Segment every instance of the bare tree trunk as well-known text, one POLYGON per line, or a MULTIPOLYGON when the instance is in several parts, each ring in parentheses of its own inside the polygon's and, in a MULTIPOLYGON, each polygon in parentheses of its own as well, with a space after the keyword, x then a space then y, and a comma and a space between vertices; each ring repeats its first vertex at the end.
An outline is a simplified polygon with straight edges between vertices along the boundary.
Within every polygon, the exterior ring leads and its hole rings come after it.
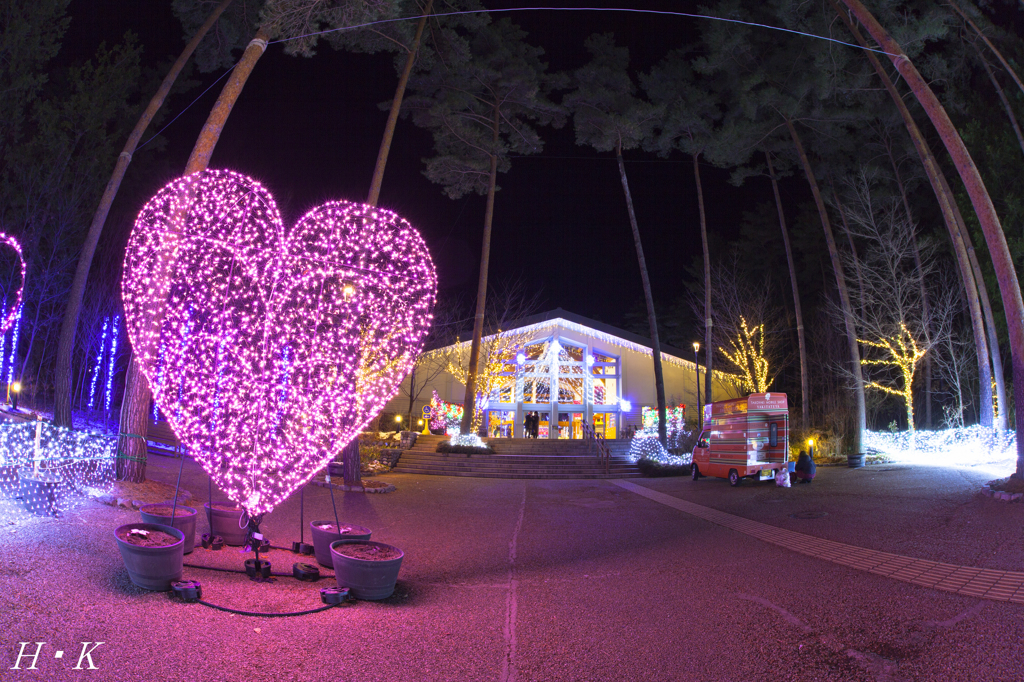
POLYGON ((809 370, 804 326, 798 284, 792 250, 777 181, 769 154, 766 149, 765 154, 777 209, 790 276, 796 321, 801 378, 801 429, 806 430, 810 422, 809 415, 809 400, 810 396, 809 381, 809 370))
MULTIPOLYGON (((996 404, 999 409, 994 411, 991 423, 994 428, 1004 431, 1007 427, 1007 415, 1008 405, 1006 397, 1005 378, 995 320, 984 276, 970 235, 958 206, 954 200, 953 207, 957 230, 966 255, 968 271, 973 275, 980 313, 984 320, 985 335, 982 339, 991 359, 991 371, 988 388, 983 388, 981 392, 983 405, 992 404, 991 384, 994 379, 996 391, 996 404)), ((953 196, 943 175, 939 177, 948 195, 953 196)))
POLYGON ((142 135, 161 106, 181 71, 202 39, 232 0, 223 0, 214 10, 187 45, 171 68, 134 128, 117 160, 112 176, 108 182, 95 213, 80 254, 63 319, 58 343, 55 374, 54 423, 60 426, 72 427, 71 396, 72 359, 78 322, 84 292, 95 251, 111 206, 142 135))
POLYGON ((377 205, 385 169, 397 121, 408 80, 417 56, 423 32, 432 9, 433 0, 429 0, 417 27, 414 39, 394 95, 376 163, 366 203, 373 206, 377 205))
MULTIPOLYGON (((980 29, 954 2, 950 2, 950 6, 971 26, 976 33, 993 53, 1018 86, 1023 94, 1024 92, 1024 83, 1001 53, 984 34, 980 29)), ((1021 0, 1022 7, 1024 7, 1024 0, 1021 0)))
POLYGON ((978 57, 996 92, 1017 138, 1023 154, 1024 152, 1024 137, 1017 119, 1009 102, 992 69, 975 44, 975 49, 978 54, 978 57))
POLYGON ((851 452, 858 453, 863 452, 863 432, 866 428, 866 406, 859 348, 846 281, 826 209, 814 174, 798 134, 791 120, 785 116, 785 121, 794 143, 799 158, 812 192, 822 225, 824 230, 842 307, 851 362, 851 373, 854 381, 855 421, 851 452))
MULTIPOLYGON (((149 407, 152 396, 148 382, 138 366, 137 356, 133 355, 128 371, 120 418, 120 432, 118 450, 118 479, 142 482, 145 476, 146 434, 149 407), (121 476, 121 459, 131 463, 125 467, 126 477, 121 476)), ((205 169, 229 115, 256 63, 266 49, 268 32, 261 26, 232 72, 209 116, 201 132, 184 171, 185 176, 205 169)), ((163 315, 161 311, 149 324, 159 326, 163 315)), ((165 267, 173 267, 173 262, 165 267)))
POLYGON ((407 430, 413 431, 412 416, 414 408, 414 403, 416 395, 415 388, 415 384, 416 366, 414 361, 410 374, 409 406, 408 415, 407 430))
MULTIPOLYGON (((704 205, 701 179, 699 169, 699 154, 694 154, 693 159, 695 179, 697 190, 702 242, 704 271, 704 285, 705 299, 704 303, 705 331, 705 379, 704 404, 709 405, 713 403, 712 379, 713 375, 713 319, 711 303, 711 274, 705 210, 704 205)), ((703 415, 698 415, 699 428, 703 428, 703 415)))
MULTIPOLYGON (((494 208, 497 166, 497 155, 492 153, 490 159, 489 182, 485 215, 481 260, 473 333, 470 354, 464 403, 464 412, 460 428, 461 434, 468 434, 472 426, 475 406, 476 378, 479 366, 480 349, 484 319, 488 276, 490 243, 494 208)), ((500 113, 499 104, 495 102, 492 121, 493 131, 493 141, 496 147, 499 140, 499 119, 500 113)), ((551 389, 557 391, 557 386, 551 389)))
MULTIPOLYGON (((1005 405, 1005 388, 997 338, 994 334, 994 319, 985 286, 969 235, 951 190, 939 165, 901 95, 873 52, 865 50, 864 54, 875 70, 901 115, 919 156, 940 208, 956 255, 971 317, 980 382, 980 400, 979 421, 984 426, 993 425, 991 379, 994 373, 1001 405, 1005 405), (991 354, 992 366, 987 360, 991 354)), ((851 19, 839 6, 837 0, 833 0, 833 6, 860 45, 867 48, 867 42, 851 19)))
MULTIPOLYGON (((652 343, 652 355, 653 359, 659 420, 658 425, 658 435, 660 443, 664 448, 667 444, 666 404, 661 352, 652 292, 635 214, 621 150, 621 141, 616 146, 616 157, 620 174, 620 179, 623 189, 636 250, 647 309, 652 343)), ((553 392, 558 387, 552 387, 553 392)))
POLYGON ((832 188, 833 199, 840 216, 844 231, 848 239, 848 243, 853 257, 854 268, 857 280, 858 290, 864 292, 864 281, 861 266, 856 247, 851 234, 845 213, 845 209, 833 185, 832 188))
POLYGON ((1010 339, 1013 374, 1015 421, 1017 436, 1017 463, 1015 475, 1019 478, 1024 477, 1024 303, 1014 265, 999 218, 979 172, 955 127, 935 94, 897 42, 891 37, 859 0, 842 0, 890 57, 894 65, 907 82, 938 132, 963 181, 981 226, 1000 287, 1010 339))
MULTIPOLYGON (((931 349, 930 323, 931 319, 931 308, 927 288, 922 274, 923 270, 913 217, 908 198, 891 146, 887 144, 886 149, 894 171, 894 175, 901 198, 908 222, 913 232, 912 244, 914 261, 920 283, 920 290, 923 317, 926 322, 923 326, 927 346, 931 349)), ((925 386, 925 429, 933 429, 932 388, 932 371, 931 352, 923 358, 923 370, 925 386)))
POLYGON ((358 487, 362 486, 361 477, 361 463, 359 451, 359 434, 357 434, 350 443, 344 447, 342 456, 343 466, 342 465, 344 485, 352 487, 358 487))

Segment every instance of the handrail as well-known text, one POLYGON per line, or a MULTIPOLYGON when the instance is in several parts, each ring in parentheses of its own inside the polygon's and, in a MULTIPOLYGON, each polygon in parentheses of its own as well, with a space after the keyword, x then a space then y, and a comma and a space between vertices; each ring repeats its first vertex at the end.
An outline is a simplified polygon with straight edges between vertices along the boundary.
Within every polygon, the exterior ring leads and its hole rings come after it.
POLYGON ((598 460, 603 466, 605 475, 610 472, 610 452, 604 442, 604 437, 599 438, 591 425, 583 420, 582 426, 584 438, 589 441, 591 449, 596 447, 598 460))

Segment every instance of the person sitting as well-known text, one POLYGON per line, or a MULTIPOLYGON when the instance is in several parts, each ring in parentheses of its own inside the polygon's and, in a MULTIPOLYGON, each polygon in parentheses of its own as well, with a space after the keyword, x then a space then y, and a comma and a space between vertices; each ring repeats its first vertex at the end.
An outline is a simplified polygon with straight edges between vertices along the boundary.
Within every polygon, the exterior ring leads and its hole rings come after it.
POLYGON ((795 474, 801 484, 807 483, 811 483, 816 473, 816 465, 812 457, 805 451, 800 451, 798 460, 795 466, 795 474))

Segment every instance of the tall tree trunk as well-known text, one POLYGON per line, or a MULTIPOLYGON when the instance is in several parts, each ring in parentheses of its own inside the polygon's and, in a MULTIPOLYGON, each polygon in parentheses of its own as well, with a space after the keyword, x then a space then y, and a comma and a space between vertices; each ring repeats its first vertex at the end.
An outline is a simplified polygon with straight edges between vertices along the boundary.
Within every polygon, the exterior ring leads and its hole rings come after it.
MULTIPOLYGON (((473 334, 471 346, 464 403, 464 412, 460 428, 461 434, 469 434, 472 426, 475 403, 476 384, 485 312, 486 295, 488 281, 489 255, 495 196, 497 166, 498 156, 493 152, 490 157, 489 183, 485 214, 480 268, 473 334)), ((497 101, 494 105, 492 121, 493 142, 496 147, 499 140, 500 108, 497 101)), ((557 385, 551 389, 557 394, 557 385)))
POLYGON ((359 436, 357 433, 354 439, 343 448, 342 455, 342 463, 343 479, 346 486, 357 487, 362 486, 361 479, 361 462, 359 450, 359 436))
POLYGON ((852 447, 852 452, 859 453, 863 451, 863 433, 866 428, 866 406, 859 348, 848 289, 825 205, 820 192, 816 179, 805 152, 800 138, 792 122, 788 117, 783 117, 791 135, 799 158, 812 192, 826 238, 827 245, 832 263, 843 312, 851 364, 851 373, 854 381, 855 419, 852 447))
MULTIPOLYGON (((926 322, 923 326, 927 347, 931 350, 931 339, 930 335, 931 313, 930 300, 923 276, 923 268, 916 233, 916 229, 905 186, 902 180, 891 145, 887 144, 886 149, 894 172, 894 176, 902 201, 909 227, 912 231, 912 239, 913 255, 919 279, 923 318, 926 322)), ((932 390, 932 371, 931 352, 928 352, 923 359, 923 369, 925 388, 925 429, 933 429, 932 390)))
MULTIPOLYGON (((873 52, 865 50, 864 54, 872 65, 902 117, 906 128, 917 151, 938 203, 956 255, 971 317, 980 382, 980 400, 979 421, 984 426, 993 425, 991 379, 994 373, 1001 406, 1005 406, 1005 388, 998 339, 994 334, 994 320, 985 285, 971 241, 955 198, 937 161, 898 90, 873 52), (991 354, 992 366, 987 360, 991 354)), ((868 47, 866 40, 846 12, 842 11, 837 0, 832 0, 833 7, 861 46, 868 47)))
MULTIPOLYGON (((699 169, 699 154, 693 154, 694 173, 698 198, 703 253, 704 275, 705 360, 705 379, 704 404, 709 405, 713 403, 712 379, 713 375, 713 318, 711 304, 711 279, 709 249, 701 179, 699 169)), ((698 415, 699 430, 703 428, 703 415, 698 415)))
MULTIPOLYGON (((149 407, 152 396, 148 383, 138 364, 138 358, 133 353, 126 379, 125 391, 121 408, 117 471, 119 480, 141 482, 145 479, 146 435, 149 407)), ((209 116, 198 138, 183 174, 188 175, 205 169, 229 115, 256 63, 266 49, 268 32, 261 26, 232 72, 209 116)), ((160 326, 163 312, 155 312, 151 325, 160 326)), ((166 263, 168 272, 174 263, 166 263)), ((137 355, 139 349, 133 349, 137 355)))
POLYGON ((408 416, 407 429, 411 431, 413 430, 412 418, 414 407, 414 403, 416 395, 415 386, 415 376, 416 372, 415 363, 414 363, 410 373, 409 405, 408 416))
POLYGON ((616 144, 616 157, 637 255, 648 315, 651 337, 658 412, 658 438, 663 447, 667 445, 666 403, 659 336, 652 292, 641 241, 630 192, 622 154, 621 141, 616 144))
POLYGON ((963 181, 983 231, 999 285, 1005 312, 1011 347, 1017 440, 1017 463, 1015 475, 1019 478, 1024 477, 1024 303, 1014 265, 999 218, 979 172, 955 127, 938 99, 901 47, 885 30, 859 0, 842 0, 890 57, 894 65, 907 82, 937 130, 963 181))
MULTIPOLYGON (((1024 92, 1024 84, 1010 64, 988 38, 972 20, 954 3, 950 1, 950 6, 971 26, 976 33, 993 53, 1018 86, 1023 94, 1024 92)), ((1024 7, 1024 0, 1021 0, 1022 9, 1024 7)))
POLYGON ((366 203, 375 207, 378 203, 383 176, 404 94, 410 74, 417 56, 423 32, 432 9, 433 0, 429 0, 417 27, 416 33, 394 95, 376 163, 366 203))
MULTIPOLYGON (((1008 404, 1006 399, 1005 376, 994 315, 983 273, 971 237, 958 206, 954 200, 953 209, 957 228, 967 259, 967 268, 973 276, 981 315, 984 319, 985 339, 991 360, 991 373, 988 379, 989 385, 981 391, 982 405, 992 404, 991 382, 995 383, 996 394, 995 403, 998 407, 994 412, 991 423, 994 428, 1004 431, 1007 427, 1007 414, 1008 404)), ((953 196, 943 175, 939 177, 948 195, 953 196)))
POLYGON ((54 421, 58 426, 72 427, 71 390, 73 351, 83 296, 94 254, 112 204, 141 137, 158 111, 187 61, 203 38, 232 0, 223 0, 214 10, 187 45, 171 68, 134 128, 117 160, 115 168, 98 205, 81 251, 64 314, 58 343, 55 374, 54 421))
POLYGON ((1017 138, 1023 154, 1024 152, 1024 135, 1021 130, 1020 126, 1009 101, 1004 91, 1000 85, 992 69, 975 44, 974 46, 977 53, 978 57, 996 92, 1017 138))
MULTIPOLYGON (((864 292, 864 284, 863 273, 856 248, 845 214, 845 209, 839 198, 836 190, 830 179, 830 183, 832 191, 833 199, 840 217, 844 232, 846 234, 851 252, 859 292, 864 292)), ((858 300, 862 300, 859 295, 858 300)))
POLYGON ((810 396, 809 383, 809 368, 807 356, 805 333, 798 284, 792 250, 779 190, 769 152, 765 150, 765 156, 773 191, 789 269, 796 321, 801 378, 801 430, 807 430, 809 423, 809 400, 810 396))

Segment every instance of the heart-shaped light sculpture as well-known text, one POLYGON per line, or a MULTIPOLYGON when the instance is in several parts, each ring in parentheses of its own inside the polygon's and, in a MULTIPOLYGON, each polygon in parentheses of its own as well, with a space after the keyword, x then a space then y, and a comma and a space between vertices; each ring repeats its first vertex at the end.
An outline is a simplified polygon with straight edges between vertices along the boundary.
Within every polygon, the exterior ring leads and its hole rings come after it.
POLYGON ((418 354, 431 322, 437 284, 434 266, 420 234, 394 212, 347 201, 330 202, 312 210, 286 230, 270 193, 253 179, 231 171, 207 170, 177 179, 158 192, 140 212, 128 245, 122 286, 127 332, 155 399, 177 436, 226 495, 255 516, 269 511, 336 457, 394 396, 418 354))
MULTIPOLYGON (((13 294, 3 290, 3 310, 0 310, 0 335, 6 332, 14 322, 17 317, 22 301, 25 283, 26 267, 21 246, 17 239, 0 231, 0 247, 8 247, 12 250, 17 260, 13 268, 18 272, 18 282, 16 290, 13 294)), ((9 259, 10 255, 0 248, 0 261, 9 259)), ((7 286, 6 282, 0 286, 7 286)))

